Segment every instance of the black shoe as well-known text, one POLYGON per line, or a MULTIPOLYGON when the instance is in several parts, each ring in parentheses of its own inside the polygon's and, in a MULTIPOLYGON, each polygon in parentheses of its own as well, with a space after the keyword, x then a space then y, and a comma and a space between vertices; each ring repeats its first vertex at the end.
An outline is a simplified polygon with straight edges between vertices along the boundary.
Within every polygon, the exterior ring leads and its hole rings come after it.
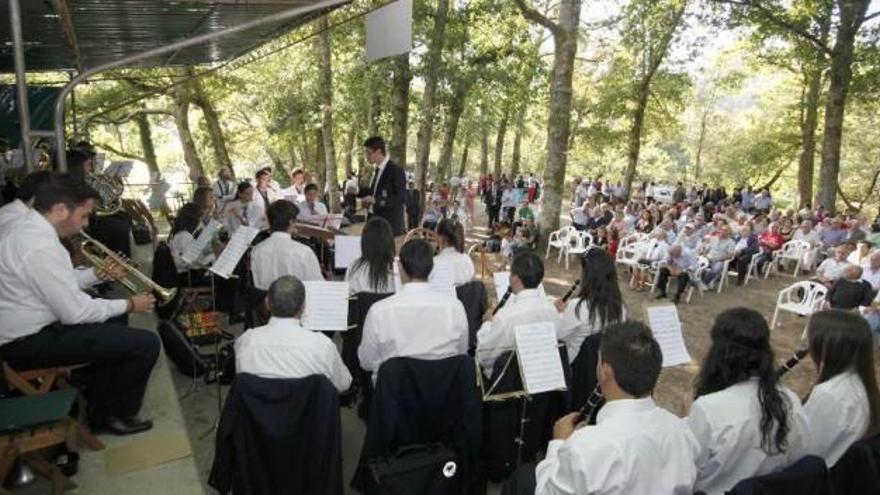
POLYGON ((154 426, 151 420, 142 420, 136 417, 124 418, 120 418, 113 416, 108 417, 91 428, 96 432, 105 432, 120 436, 133 434, 143 432, 149 430, 154 426))
POLYGON ((656 299, 663 299, 667 298, 667 294, 664 292, 662 292, 656 296, 656 299))

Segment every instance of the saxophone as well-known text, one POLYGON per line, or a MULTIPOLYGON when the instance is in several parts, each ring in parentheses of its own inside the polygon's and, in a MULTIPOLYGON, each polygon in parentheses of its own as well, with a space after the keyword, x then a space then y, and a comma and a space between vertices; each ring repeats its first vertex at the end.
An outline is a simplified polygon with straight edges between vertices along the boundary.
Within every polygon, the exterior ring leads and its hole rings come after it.
POLYGON ((92 173, 85 176, 85 183, 96 191, 101 199, 95 207, 96 214, 100 216, 105 216, 114 214, 122 209, 122 196, 124 189, 124 183, 118 177, 97 173, 92 173))

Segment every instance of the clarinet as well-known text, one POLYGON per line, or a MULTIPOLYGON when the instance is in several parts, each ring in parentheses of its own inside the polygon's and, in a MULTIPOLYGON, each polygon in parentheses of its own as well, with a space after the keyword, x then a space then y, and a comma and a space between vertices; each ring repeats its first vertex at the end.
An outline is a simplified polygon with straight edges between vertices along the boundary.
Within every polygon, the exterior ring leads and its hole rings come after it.
POLYGON ((791 370, 804 358, 810 353, 807 349, 802 349, 796 351, 777 371, 777 378, 781 377, 791 370))
POLYGON ((492 315, 494 316, 506 303, 512 294, 512 290, 509 286, 508 288, 502 297, 498 304, 493 311, 492 315))
POLYGON ((599 384, 597 383, 584 405, 579 411, 579 419, 575 422, 587 421, 591 418, 599 406, 603 398, 603 394, 599 384))
POLYGON ((581 280, 577 279, 579 280, 575 280, 567 292, 563 295, 562 300, 563 302, 567 302, 578 288, 581 280))

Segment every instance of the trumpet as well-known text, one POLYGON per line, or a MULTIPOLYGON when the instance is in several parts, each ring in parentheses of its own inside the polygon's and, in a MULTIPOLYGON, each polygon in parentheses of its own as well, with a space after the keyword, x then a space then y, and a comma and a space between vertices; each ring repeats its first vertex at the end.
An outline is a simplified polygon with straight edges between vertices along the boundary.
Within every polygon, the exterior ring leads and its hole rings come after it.
POLYGON ((79 246, 84 257, 96 268, 100 268, 112 263, 120 265, 125 271, 126 275, 118 280, 127 289, 133 293, 138 293, 147 290, 154 292, 162 305, 166 304, 175 298, 177 288, 165 288, 156 283, 152 279, 136 269, 125 257, 114 252, 105 245, 84 232, 79 232, 83 239, 79 246))

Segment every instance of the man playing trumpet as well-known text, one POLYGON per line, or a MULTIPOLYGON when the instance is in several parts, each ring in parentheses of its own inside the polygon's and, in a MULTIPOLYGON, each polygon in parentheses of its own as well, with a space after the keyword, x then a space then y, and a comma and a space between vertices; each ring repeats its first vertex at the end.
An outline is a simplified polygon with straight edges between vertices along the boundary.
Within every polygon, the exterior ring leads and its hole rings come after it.
MULTIPOLYGON (((137 294, 126 300, 93 299, 80 289, 86 285, 81 277, 77 277, 69 255, 61 243, 61 239, 75 236, 86 226, 98 195, 90 187, 70 176, 59 176, 40 186, 35 194, 33 208, 8 228, 9 232, 0 239, 0 355, 12 368, 20 370, 79 364, 88 364, 89 381, 86 391, 90 421, 94 429, 122 435, 151 429, 152 422, 137 418, 149 376, 158 356, 159 342, 156 336, 148 331, 130 328, 115 321, 128 313, 152 311, 155 301, 151 294, 137 294)), ((120 269, 111 265, 95 271, 103 277, 118 278, 120 269)))

